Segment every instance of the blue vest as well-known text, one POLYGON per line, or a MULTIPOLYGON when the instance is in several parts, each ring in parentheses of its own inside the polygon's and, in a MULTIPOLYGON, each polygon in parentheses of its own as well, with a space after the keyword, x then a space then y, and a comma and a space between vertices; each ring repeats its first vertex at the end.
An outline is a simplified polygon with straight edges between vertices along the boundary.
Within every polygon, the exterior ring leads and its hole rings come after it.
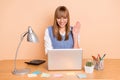
POLYGON ((49 28, 48 26, 48 30, 50 38, 52 43, 53 49, 66 49, 73 48, 73 40, 72 31, 70 31, 69 35, 69 39, 67 40, 65 40, 65 36, 62 36, 62 40, 60 41, 58 41, 56 37, 54 37, 51 25, 49 28))

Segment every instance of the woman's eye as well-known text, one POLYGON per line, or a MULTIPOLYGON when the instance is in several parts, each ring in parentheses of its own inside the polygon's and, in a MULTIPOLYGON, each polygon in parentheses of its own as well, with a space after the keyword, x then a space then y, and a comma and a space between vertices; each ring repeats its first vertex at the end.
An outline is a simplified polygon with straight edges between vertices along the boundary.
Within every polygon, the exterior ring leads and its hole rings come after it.
POLYGON ((65 19, 67 19, 67 17, 62 17, 65 19))

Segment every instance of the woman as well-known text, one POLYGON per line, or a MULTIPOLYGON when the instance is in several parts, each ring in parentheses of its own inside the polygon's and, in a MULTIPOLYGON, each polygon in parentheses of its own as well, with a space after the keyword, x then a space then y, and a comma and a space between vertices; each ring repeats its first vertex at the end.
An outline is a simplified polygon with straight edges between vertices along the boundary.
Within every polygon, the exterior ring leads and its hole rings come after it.
POLYGON ((79 37, 80 23, 78 22, 77 21, 74 27, 71 27, 70 24, 70 18, 68 9, 64 6, 59 6, 55 11, 54 17, 54 21, 53 26, 50 26, 46 29, 44 38, 45 42, 45 50, 47 54, 47 50, 50 49, 62 49, 75 48, 79 48, 79 37))

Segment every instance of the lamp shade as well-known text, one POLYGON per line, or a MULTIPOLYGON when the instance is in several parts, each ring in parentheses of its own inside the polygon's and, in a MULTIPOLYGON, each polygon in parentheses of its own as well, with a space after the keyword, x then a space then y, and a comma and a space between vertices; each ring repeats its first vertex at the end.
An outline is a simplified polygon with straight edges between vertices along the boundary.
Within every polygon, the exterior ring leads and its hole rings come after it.
POLYGON ((30 26, 28 27, 27 40, 27 41, 31 42, 35 42, 33 43, 38 42, 38 39, 36 35, 30 26))

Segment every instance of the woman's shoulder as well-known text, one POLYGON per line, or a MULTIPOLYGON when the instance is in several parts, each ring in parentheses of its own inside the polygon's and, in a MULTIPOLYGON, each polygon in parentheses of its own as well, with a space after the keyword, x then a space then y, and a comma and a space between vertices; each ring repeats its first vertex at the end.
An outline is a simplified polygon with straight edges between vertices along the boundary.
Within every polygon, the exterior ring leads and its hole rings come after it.
POLYGON ((51 31, 52 30, 52 26, 48 26, 45 30, 45 32, 51 31))
POLYGON ((47 29, 52 29, 52 26, 48 26, 47 29))
POLYGON ((48 26, 48 28, 52 28, 54 26, 48 26))

